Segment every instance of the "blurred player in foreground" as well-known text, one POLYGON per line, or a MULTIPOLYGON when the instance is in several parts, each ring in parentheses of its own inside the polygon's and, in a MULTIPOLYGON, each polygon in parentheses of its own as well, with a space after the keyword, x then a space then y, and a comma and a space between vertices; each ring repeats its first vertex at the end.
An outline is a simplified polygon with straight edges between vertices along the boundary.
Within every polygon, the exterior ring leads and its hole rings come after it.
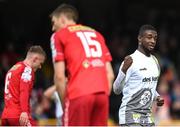
POLYGON ((117 77, 113 85, 113 89, 116 94, 120 94, 122 92, 123 94, 122 103, 119 110, 119 124, 123 126, 154 126, 154 121, 152 117, 152 114, 151 110, 153 102, 154 101, 156 101, 158 106, 162 106, 164 103, 164 99, 160 97, 156 90, 157 85, 159 76, 160 74, 160 67, 158 62, 154 55, 151 54, 156 44, 157 38, 157 32, 155 28, 153 26, 149 25, 144 25, 140 28, 138 38, 138 48, 134 53, 129 56, 126 56, 123 62, 120 67, 118 76, 117 77))
POLYGON ((53 11, 51 15, 52 25, 52 30, 56 32, 51 36, 51 46, 55 76, 55 83, 62 102, 64 105, 64 116, 63 121, 64 125, 74 126, 77 125, 88 125, 86 126, 95 125, 107 125, 108 116, 109 110, 109 95, 111 91, 114 76, 110 61, 112 60, 110 53, 105 43, 103 36, 98 32, 88 26, 84 26, 80 24, 76 24, 78 17, 78 12, 72 5, 63 4, 53 11), (65 70, 67 70, 68 81, 66 86, 65 70))
POLYGON ((28 126, 35 125, 35 123, 32 119, 30 113, 30 95, 33 87, 34 79, 34 74, 37 69, 40 69, 45 60, 46 56, 46 54, 42 47, 38 46, 32 46, 28 51, 25 60, 17 63, 7 72, 5 81, 4 98, 5 105, 4 108, 2 115, 2 125, 5 126, 28 126))
POLYGON ((51 86, 47 89, 45 90, 44 95, 46 97, 49 99, 50 99, 54 100, 56 108, 55 112, 57 123, 56 125, 59 126, 63 125, 62 124, 62 119, 63 111, 61 101, 59 97, 58 92, 56 90, 56 85, 52 85, 54 86, 51 86))

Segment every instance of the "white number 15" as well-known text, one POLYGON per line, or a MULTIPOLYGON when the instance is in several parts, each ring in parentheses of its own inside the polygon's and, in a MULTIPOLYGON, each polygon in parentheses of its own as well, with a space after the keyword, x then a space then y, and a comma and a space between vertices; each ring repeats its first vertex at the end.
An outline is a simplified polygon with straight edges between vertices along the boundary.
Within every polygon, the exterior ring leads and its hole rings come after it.
POLYGON ((79 37, 81 41, 85 51, 86 57, 101 57, 102 55, 102 51, 100 43, 96 40, 93 38, 96 38, 96 34, 93 32, 78 32, 76 33, 78 37, 79 37), (94 46, 95 47, 90 47, 90 46, 94 46))

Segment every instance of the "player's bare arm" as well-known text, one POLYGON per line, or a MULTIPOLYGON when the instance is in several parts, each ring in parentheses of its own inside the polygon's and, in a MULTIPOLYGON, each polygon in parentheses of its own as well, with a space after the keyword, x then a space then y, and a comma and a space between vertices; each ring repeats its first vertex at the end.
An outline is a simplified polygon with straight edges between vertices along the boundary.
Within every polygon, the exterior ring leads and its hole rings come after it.
POLYGON ((65 65, 64 61, 58 61, 60 62, 55 62, 54 65, 54 69, 55 73, 54 78, 54 82, 56 86, 56 88, 61 99, 62 105, 64 104, 65 91, 66 87, 66 83, 65 70, 65 65))
POLYGON ((124 59, 124 63, 122 69, 121 69, 124 74, 126 74, 126 73, 128 69, 131 65, 133 63, 133 59, 131 58, 132 57, 128 55, 128 57, 127 55, 124 59))
POLYGON ((108 80, 109 86, 109 93, 111 93, 112 86, 114 79, 114 75, 112 67, 110 62, 106 62, 106 68, 108 80))
POLYGON ((56 85, 54 85, 50 86, 46 91, 45 89, 44 96, 50 99, 53 95, 56 90, 56 85))

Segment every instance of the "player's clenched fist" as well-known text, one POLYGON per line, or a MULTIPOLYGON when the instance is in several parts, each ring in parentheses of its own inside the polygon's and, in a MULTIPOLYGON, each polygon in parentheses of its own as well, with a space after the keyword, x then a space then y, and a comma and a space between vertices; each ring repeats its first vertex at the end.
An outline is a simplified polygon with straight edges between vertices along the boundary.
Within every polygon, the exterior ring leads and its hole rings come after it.
POLYGON ((158 96, 156 100, 157 104, 157 106, 163 106, 164 102, 164 99, 160 96, 158 96))
POLYGON ((122 69, 122 70, 124 73, 125 75, 127 70, 129 67, 130 67, 133 62, 133 58, 132 60, 131 55, 130 57, 129 55, 124 58, 124 63, 122 69))

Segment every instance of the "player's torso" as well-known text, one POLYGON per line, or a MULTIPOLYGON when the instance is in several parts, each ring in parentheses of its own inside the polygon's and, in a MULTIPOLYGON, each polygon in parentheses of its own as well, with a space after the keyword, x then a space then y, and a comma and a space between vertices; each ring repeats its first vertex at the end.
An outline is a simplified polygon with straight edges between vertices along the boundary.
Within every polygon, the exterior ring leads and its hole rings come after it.
POLYGON ((73 69, 75 65, 79 67, 83 67, 87 68, 88 67, 88 63, 85 65, 83 65, 83 62, 87 62, 85 61, 87 60, 92 63, 89 63, 89 66, 96 67, 98 67, 98 59, 100 64, 100 62, 101 61, 103 65, 104 59, 102 45, 102 43, 99 36, 96 31, 91 28, 84 26, 80 25, 76 25, 74 26, 70 26, 65 30, 61 32, 64 32, 66 34, 66 38, 65 39, 63 42, 65 58, 66 61, 69 69, 73 71, 72 67, 73 69), (96 60, 96 62, 92 62, 95 60, 96 60), (95 65, 96 63, 97 65, 95 65))
POLYGON ((124 96, 123 98, 123 102, 121 106, 121 112, 123 112, 127 115, 125 115, 126 119, 126 122, 142 122, 149 123, 153 122, 151 119, 151 111, 152 101, 153 101, 156 88, 158 80, 159 74, 158 66, 156 62, 153 57, 150 57, 148 58, 141 55, 138 55, 134 54, 133 56, 132 54, 133 62, 131 69, 131 74, 125 85, 125 87, 123 91, 124 96))
MULTIPOLYGON (((105 74, 106 76, 105 67, 105 57, 103 51, 103 46, 101 38, 99 34, 94 30, 88 27, 80 25, 75 25, 77 26, 70 26, 68 29, 68 34, 66 39, 64 42, 64 48, 65 60, 69 74, 68 72, 69 82, 67 84, 73 86, 68 89, 72 94, 74 90, 75 89, 79 89, 81 94, 87 93, 87 90, 83 91, 83 89, 87 89, 87 85, 88 87, 94 84, 97 86, 101 86, 102 83, 106 84, 106 79, 105 74)), ((89 91, 93 90, 95 88, 90 88, 89 91)), ((72 95, 75 96, 77 95, 72 95)))
MULTIPOLYGON (((5 114, 12 116, 15 116, 19 114, 21 110, 20 107, 20 82, 23 71, 26 66, 21 62, 20 62, 16 64, 7 72, 5 80, 4 97, 5 104, 4 113, 5 114)), ((30 91, 31 93, 32 88, 31 86, 29 93, 30 91)))
POLYGON ((132 70, 131 68, 132 72, 130 76, 130 77, 127 82, 127 87, 128 87, 132 90, 133 88, 133 92, 137 92, 137 90, 141 90, 146 88, 149 89, 155 89, 158 81, 159 75, 159 71, 158 66, 156 62, 153 57, 146 58, 134 56, 133 59, 132 70))

